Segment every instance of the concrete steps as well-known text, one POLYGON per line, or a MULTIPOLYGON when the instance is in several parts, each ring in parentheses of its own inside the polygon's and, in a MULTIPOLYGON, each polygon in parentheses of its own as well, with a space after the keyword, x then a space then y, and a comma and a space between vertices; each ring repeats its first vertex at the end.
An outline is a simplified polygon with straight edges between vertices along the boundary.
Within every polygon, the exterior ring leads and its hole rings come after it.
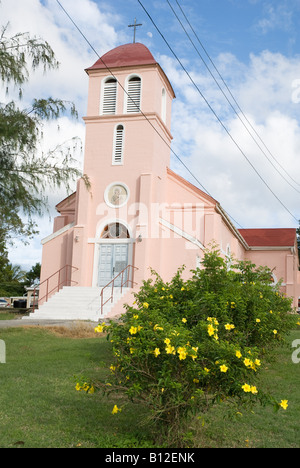
MULTIPOLYGON (((114 288, 114 299, 112 304, 110 300, 104 307, 103 314, 101 316, 101 298, 100 296, 102 288, 68 287, 64 287, 57 293, 50 298, 48 302, 44 303, 33 313, 22 319, 27 320, 85 320, 97 321, 102 319, 100 318, 111 317, 124 312, 122 310, 125 298, 130 300, 130 293, 133 291, 129 288, 124 288, 121 294, 121 288, 114 288), (116 313, 113 312, 116 307, 116 313)), ((111 294, 111 289, 109 288, 104 291, 104 302, 106 302, 111 294)))

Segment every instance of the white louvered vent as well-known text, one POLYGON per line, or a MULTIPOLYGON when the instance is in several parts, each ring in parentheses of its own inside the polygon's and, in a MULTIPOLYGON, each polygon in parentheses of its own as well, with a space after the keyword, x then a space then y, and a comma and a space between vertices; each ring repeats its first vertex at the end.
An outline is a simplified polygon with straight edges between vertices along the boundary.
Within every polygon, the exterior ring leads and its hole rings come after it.
POLYGON ((141 98, 141 79, 138 77, 134 77, 129 80, 128 85, 127 109, 127 113, 136 113, 140 112, 141 98))
POLYGON ((117 82, 114 78, 107 80, 104 85, 103 104, 102 110, 102 114, 107 115, 112 115, 116 113, 116 108, 117 86, 117 82))
POLYGON ((122 164, 123 156, 123 152, 124 132, 124 128, 121 124, 116 128, 115 139, 115 143, 113 161, 114 164, 122 164))

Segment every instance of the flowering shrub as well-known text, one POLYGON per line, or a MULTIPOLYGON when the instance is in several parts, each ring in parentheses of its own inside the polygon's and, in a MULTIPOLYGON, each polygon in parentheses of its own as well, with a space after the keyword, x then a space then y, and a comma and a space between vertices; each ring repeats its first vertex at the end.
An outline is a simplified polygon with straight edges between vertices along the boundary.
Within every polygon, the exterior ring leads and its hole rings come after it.
MULTIPOLYGON (((216 250, 205 254, 201 269, 194 271, 192 279, 184 281, 180 269, 170 283, 166 283, 155 273, 155 280, 148 280, 136 295, 134 307, 127 306, 127 311, 118 322, 111 322, 109 326, 102 324, 95 331, 106 331, 112 344, 114 359, 110 367, 111 378, 97 385, 109 392, 119 391, 133 401, 141 402, 150 408, 152 420, 160 426, 161 431, 165 436, 167 430, 176 440, 176 435, 189 415, 206 411, 215 403, 225 399, 237 400, 241 403, 274 402, 272 397, 263 394, 259 387, 258 378, 265 352, 281 343, 285 336, 295 325, 294 316, 290 314, 291 304, 270 281, 271 271, 265 268, 257 268, 250 263, 240 262, 230 269, 216 250)), ((287 409, 288 401, 283 399, 281 403, 275 402, 277 408, 287 409)), ((117 414, 122 408, 115 406, 112 414, 117 414)))

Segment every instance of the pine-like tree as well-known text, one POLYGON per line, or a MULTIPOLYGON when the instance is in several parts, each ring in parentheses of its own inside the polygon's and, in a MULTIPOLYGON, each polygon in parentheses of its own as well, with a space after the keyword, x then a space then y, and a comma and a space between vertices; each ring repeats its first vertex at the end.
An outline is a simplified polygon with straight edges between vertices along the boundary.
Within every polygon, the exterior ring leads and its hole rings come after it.
POLYGON ((60 99, 47 98, 35 99, 32 104, 30 109, 21 109, 22 85, 29 81, 30 76, 37 68, 42 67, 46 71, 57 69, 59 65, 55 57, 54 52, 49 44, 40 38, 32 37, 27 33, 21 33, 8 37, 8 24, 0 30, 0 79, 6 88, 8 96, 10 87, 19 88, 20 100, 12 100, 6 104, 0 103, 0 232, 1 250, 4 256, 4 247, 16 237, 22 238, 31 237, 36 233, 36 226, 33 220, 34 215, 43 215, 47 208, 46 187, 57 188, 64 186, 68 191, 72 182, 82 175, 76 166, 76 162, 73 157, 76 138, 68 145, 63 144, 46 154, 41 154, 38 150, 38 144, 42 137, 42 124, 44 120, 56 119, 67 112, 76 118, 77 114, 74 104, 60 99))

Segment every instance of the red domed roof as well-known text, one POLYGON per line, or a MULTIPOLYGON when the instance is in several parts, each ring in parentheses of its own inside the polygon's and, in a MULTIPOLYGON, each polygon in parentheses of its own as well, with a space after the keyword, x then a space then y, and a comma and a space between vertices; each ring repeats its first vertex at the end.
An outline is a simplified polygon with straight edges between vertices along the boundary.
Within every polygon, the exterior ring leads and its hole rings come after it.
POLYGON ((122 67, 155 64, 157 63, 151 53, 147 47, 140 43, 132 43, 130 44, 122 45, 110 51, 104 55, 91 67, 87 69, 87 71, 91 70, 100 69, 122 67))

